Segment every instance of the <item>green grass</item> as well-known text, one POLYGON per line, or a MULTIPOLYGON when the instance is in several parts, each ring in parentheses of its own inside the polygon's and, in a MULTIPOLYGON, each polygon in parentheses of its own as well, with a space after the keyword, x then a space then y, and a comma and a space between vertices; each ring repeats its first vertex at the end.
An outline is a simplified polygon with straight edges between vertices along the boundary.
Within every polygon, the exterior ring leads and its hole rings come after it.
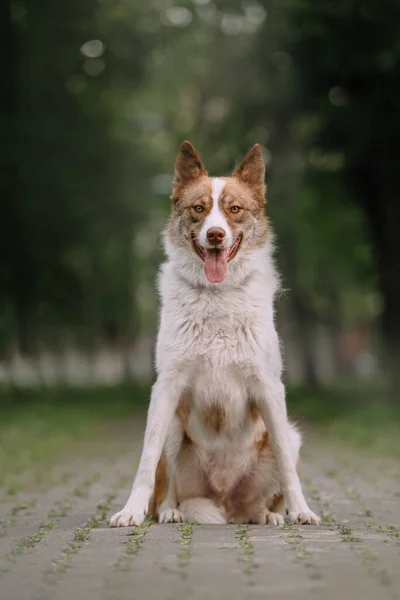
POLYGON ((16 546, 12 552, 10 556, 18 556, 25 553, 29 549, 34 548, 41 541, 43 537, 47 536, 54 526, 55 522, 54 520, 49 520, 39 526, 38 530, 32 535, 22 539, 16 546))
POLYGON ((356 536, 354 536, 351 528, 342 524, 338 524, 337 527, 339 531, 339 533, 342 539, 342 542, 349 543, 358 543, 362 541, 360 537, 356 536))
MULTIPOLYGON (((135 410, 144 408, 149 399, 149 389, 145 387, 127 386, 77 389, 73 388, 57 388, 0 390, 0 412, 2 416, 0 424, 0 486, 10 494, 18 492, 23 484, 16 476, 22 474, 32 483, 39 484, 49 478, 49 467, 61 463, 64 456, 68 455, 69 461, 81 451, 85 444, 85 452, 91 441, 101 440, 100 434, 110 421, 133 414, 135 410)), ((77 490, 78 495, 86 490, 77 490)))
POLYGON ((185 522, 178 526, 178 530, 180 533, 180 537, 179 541, 180 547, 180 551, 178 554, 178 562, 179 566, 183 568, 188 566, 191 556, 191 546, 193 535, 193 523, 185 522))
POLYGON ((130 530, 126 534, 127 538, 125 549, 122 555, 118 559, 114 566, 119 570, 127 570, 129 567, 131 557, 137 554, 143 544, 149 528, 153 523, 151 519, 146 519, 141 525, 130 530))
POLYGON ((317 432, 325 439, 351 445, 373 453, 396 457, 400 457, 400 437, 398 433, 400 426, 400 402, 397 406, 389 400, 383 385, 372 384, 349 384, 322 389, 313 389, 289 387, 287 396, 289 412, 294 418, 317 426, 317 432))
POLYGON ((256 567, 253 557, 254 553, 254 547, 251 541, 249 533, 249 527, 246 525, 239 525, 235 532, 235 536, 239 543, 239 560, 242 564, 242 568, 243 572, 247 574, 251 574, 256 567))

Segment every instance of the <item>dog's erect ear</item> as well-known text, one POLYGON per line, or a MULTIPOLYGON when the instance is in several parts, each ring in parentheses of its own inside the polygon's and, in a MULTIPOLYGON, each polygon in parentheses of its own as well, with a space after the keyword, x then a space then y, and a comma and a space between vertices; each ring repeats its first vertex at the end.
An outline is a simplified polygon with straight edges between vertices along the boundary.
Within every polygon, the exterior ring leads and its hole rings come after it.
POLYGON ((207 176, 207 172, 197 152, 193 146, 189 141, 184 141, 181 145, 180 150, 176 159, 175 167, 175 171, 173 183, 173 190, 172 199, 176 199, 182 189, 190 183, 203 176, 207 176))
POLYGON ((261 204, 265 204, 265 163, 262 150, 260 144, 256 144, 251 149, 233 174, 233 176, 241 181, 251 188, 251 189, 261 204))

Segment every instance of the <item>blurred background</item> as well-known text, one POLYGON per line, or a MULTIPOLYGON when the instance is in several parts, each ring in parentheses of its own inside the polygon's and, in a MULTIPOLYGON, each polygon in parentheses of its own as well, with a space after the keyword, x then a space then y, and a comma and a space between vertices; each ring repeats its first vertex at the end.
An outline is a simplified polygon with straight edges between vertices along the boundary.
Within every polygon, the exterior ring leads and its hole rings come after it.
MULTIPOLYGON (((0 340, 0 382, 4 403, 12 403, 28 388, 35 398, 53 397, 60 388, 72 390, 61 395, 68 404, 75 388, 144 388, 151 382, 158 304, 154 278, 163 255, 159 236, 168 216, 174 160, 182 139, 189 139, 202 155, 211 175, 228 174, 254 142, 263 144, 267 165, 268 209, 277 237, 277 260, 285 288, 277 302, 279 331, 283 341, 290 403, 306 416, 327 415, 328 420, 358 411, 393 422, 398 417, 400 373, 400 207, 398 196, 400 117, 398 107, 400 88, 400 5, 396 0, 378 3, 374 0, 149 0, 15 0, 3 3, 0 28, 3 45, 1 87, 0 340)), ((135 393, 126 393, 128 403, 135 403, 135 393)), ((91 391, 94 403, 101 396, 91 391)))

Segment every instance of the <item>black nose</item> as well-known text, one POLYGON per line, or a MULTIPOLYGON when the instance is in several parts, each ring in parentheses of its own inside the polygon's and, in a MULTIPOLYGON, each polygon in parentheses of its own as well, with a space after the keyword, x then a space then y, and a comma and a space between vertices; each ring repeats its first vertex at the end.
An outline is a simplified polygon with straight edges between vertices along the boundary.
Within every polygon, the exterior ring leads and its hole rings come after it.
POLYGON ((207 232, 207 239, 209 243, 213 245, 217 245, 221 243, 224 239, 226 235, 226 233, 222 228, 216 227, 211 227, 207 232))

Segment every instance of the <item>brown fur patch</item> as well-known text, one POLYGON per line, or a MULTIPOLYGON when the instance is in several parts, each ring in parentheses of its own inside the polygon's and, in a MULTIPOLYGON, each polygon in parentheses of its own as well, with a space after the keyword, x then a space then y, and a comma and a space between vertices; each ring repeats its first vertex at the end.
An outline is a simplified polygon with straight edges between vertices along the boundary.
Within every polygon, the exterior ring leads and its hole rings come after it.
POLYGON ((269 437, 267 431, 264 431, 264 432, 261 439, 255 442, 254 445, 255 448, 258 453, 262 451, 268 444, 269 437))
POLYGON ((181 420, 183 427, 185 427, 191 410, 192 396, 190 392, 186 392, 181 396, 176 413, 179 419, 181 420))
POLYGON ((168 233, 171 240, 175 246, 180 246, 188 247, 194 252, 192 243, 193 237, 198 238, 199 234, 204 222, 212 207, 212 186, 210 178, 203 176, 180 189, 178 193, 172 196, 174 201, 168 225, 168 233), (195 206, 203 206, 203 212, 197 212, 195 206))
POLYGON ((225 425, 226 421, 226 412, 225 408, 217 404, 213 404, 206 407, 203 412, 203 422, 206 428, 213 430, 217 433, 221 433, 225 425))
POLYGON ((207 172, 197 152, 191 143, 185 140, 181 145, 179 153, 176 159, 175 168, 175 172, 173 184, 173 192, 172 199, 176 200, 184 187, 202 177, 207 176, 207 172))
POLYGON ((269 510, 273 512, 279 511, 283 508, 284 497, 282 493, 278 494, 275 494, 273 498, 271 506, 270 505, 269 510))
POLYGON ((258 143, 251 148, 251 149, 233 174, 233 177, 241 181, 252 190, 253 196, 262 206, 266 203, 265 194, 265 164, 261 147, 258 143))
POLYGON ((245 233, 246 246, 250 248, 256 248, 264 246, 267 240, 269 231, 269 223, 268 219, 264 213, 264 206, 265 202, 264 191, 257 193, 238 177, 227 178, 227 182, 222 191, 219 199, 220 205, 224 212, 227 219, 228 223, 232 230, 234 239, 241 233, 245 233), (237 212, 233 214, 231 210, 234 205, 241 209, 237 212), (260 193, 264 199, 264 203, 260 201, 260 193))
POLYGON ((154 492, 150 501, 149 506, 149 515, 156 519, 157 515, 158 508, 164 499, 166 495, 168 486, 168 470, 166 457, 164 451, 160 458, 157 468, 156 472, 154 492))
POLYGON ((255 421, 258 421, 261 416, 261 413, 259 408, 257 404, 252 399, 249 404, 249 410, 251 419, 255 421))

